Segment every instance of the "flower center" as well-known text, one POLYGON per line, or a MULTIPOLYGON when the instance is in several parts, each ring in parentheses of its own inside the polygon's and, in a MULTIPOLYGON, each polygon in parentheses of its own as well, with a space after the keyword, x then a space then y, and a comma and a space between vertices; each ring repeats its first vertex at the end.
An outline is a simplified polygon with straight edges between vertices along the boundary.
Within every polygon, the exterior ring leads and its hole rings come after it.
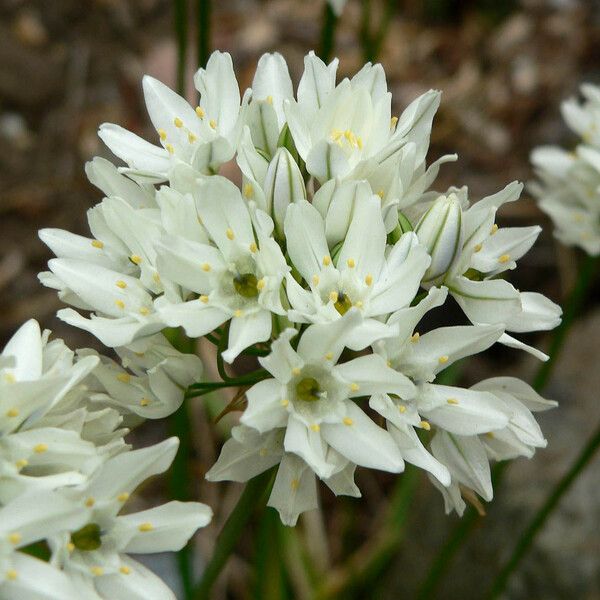
POLYGON ((233 279, 233 285, 237 293, 244 298, 253 298, 257 296, 259 292, 258 287, 258 281, 256 276, 251 273, 237 274, 233 279))
POLYGON ((89 551, 97 550, 101 545, 101 532, 99 524, 94 523, 89 523, 71 534, 71 542, 78 550, 89 551))
POLYGON ((338 313, 343 316, 352 306, 352 303, 348 295, 340 291, 338 294, 337 301, 333 304, 338 313))
POLYGON ((314 402, 321 399, 320 391, 321 391, 318 381, 314 378, 310 377, 305 377, 296 384, 296 390, 297 398, 306 402, 314 402))

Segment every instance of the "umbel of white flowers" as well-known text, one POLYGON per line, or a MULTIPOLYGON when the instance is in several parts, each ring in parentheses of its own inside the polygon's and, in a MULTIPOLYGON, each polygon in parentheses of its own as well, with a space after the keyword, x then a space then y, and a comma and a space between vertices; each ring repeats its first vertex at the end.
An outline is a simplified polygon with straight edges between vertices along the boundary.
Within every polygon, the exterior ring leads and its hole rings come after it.
MULTIPOLYGON (((518 291, 505 277, 537 239, 540 227, 498 228, 495 213, 504 203, 518 201, 522 186, 517 182, 471 205, 466 188, 431 189, 441 165, 457 158, 449 154, 426 166, 431 126, 441 95, 432 90, 415 99, 399 116, 394 116, 383 67, 367 63, 354 77, 336 82, 337 59, 327 65, 310 52, 295 93, 284 57, 268 53, 260 58, 251 89, 240 95, 230 56, 216 51, 193 78, 201 98, 195 107, 150 76, 142 81, 147 108, 157 135, 153 144, 115 124, 102 124, 99 136, 123 163, 118 167, 99 157, 85 167, 90 180, 106 197, 87 213, 92 238, 54 229, 42 229, 40 236, 56 255, 39 279, 71 306, 57 313, 65 322, 88 331, 120 355, 124 367, 102 357, 89 378, 92 401, 116 410, 133 425, 143 418, 163 418, 180 407, 184 388, 202 375, 196 358, 174 352, 159 332, 167 327, 181 327, 191 339, 209 335, 224 361, 231 363, 242 353, 258 355, 261 368, 246 393, 247 405, 207 479, 245 481, 270 468, 278 468, 269 504, 278 510, 284 523, 294 525, 300 513, 318 506, 317 477, 336 494, 361 495, 353 480, 356 466, 401 473, 407 461, 426 470, 444 497, 447 511, 464 512, 464 498, 492 499, 489 461, 528 456, 546 443, 532 413, 553 406, 525 383, 512 377, 494 377, 467 389, 435 383, 440 372, 454 362, 486 350, 496 342, 528 351, 544 361, 547 356, 517 339, 513 334, 552 329, 560 322, 560 308, 539 293, 518 291), (452 323, 445 308, 449 295, 460 305, 470 325, 452 323), (240 186, 219 175, 220 166, 234 159, 241 173, 240 186), (428 317, 433 309, 444 326, 432 330, 428 317)), ((61 561, 68 559, 64 537, 53 545, 61 561)), ((121 521, 111 507, 109 531, 119 530, 121 521)), ((72 572, 82 564, 77 554, 65 568, 72 572)), ((95 354, 80 351, 80 360, 89 360, 95 354)))
MULTIPOLYGON (((26 322, 11 339, 0 356, 0 597, 9 599, 98 600, 175 599, 168 587, 145 567, 127 555, 179 550, 199 527, 205 526, 211 519, 211 509, 203 504, 174 502, 123 516, 119 514, 136 488, 149 477, 167 470, 175 455, 179 441, 174 437, 154 446, 133 451, 123 438, 129 431, 124 425, 139 422, 138 411, 131 401, 136 396, 138 405, 157 403, 168 415, 182 403, 184 389, 202 374, 198 358, 179 354, 160 334, 144 341, 144 348, 136 346, 137 361, 125 369, 88 351, 76 355, 60 340, 49 341, 49 331, 42 332, 34 320, 26 322), (46 543, 51 552, 50 563, 39 560, 22 550, 40 541, 46 543)), ((129 349, 121 349, 124 364, 129 349)))
POLYGON ((563 243, 570 246, 580 246, 588 255, 597 256, 600 252, 600 87, 588 83, 581 86, 581 92, 584 98, 583 104, 572 98, 562 103, 562 114, 568 126, 580 139, 572 152, 557 146, 543 146, 534 149, 530 157, 539 180, 530 184, 531 191, 537 199, 540 208, 550 216, 555 227, 555 235, 563 243))

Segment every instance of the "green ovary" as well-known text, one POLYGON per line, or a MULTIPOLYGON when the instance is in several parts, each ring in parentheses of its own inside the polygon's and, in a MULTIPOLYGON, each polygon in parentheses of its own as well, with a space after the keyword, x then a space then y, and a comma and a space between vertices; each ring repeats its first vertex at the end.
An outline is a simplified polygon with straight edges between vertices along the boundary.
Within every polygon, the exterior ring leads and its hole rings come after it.
POLYGON ((97 550, 101 545, 101 533, 100 526, 95 523, 89 523, 71 534, 71 541, 78 550, 89 551, 97 550))
POLYGON ((311 377, 306 377, 299 381, 296 386, 296 393, 298 399, 308 402, 314 402, 320 400, 320 387, 318 381, 311 377))
POLYGON ((337 301, 333 304, 338 313, 343 316, 352 307, 352 303, 350 299, 347 295, 342 292, 339 292, 337 301))
POLYGON ((255 275, 251 273, 245 273, 243 274, 239 274, 233 278, 233 285, 237 293, 244 298, 253 298, 259 295, 258 285, 258 281, 255 275))

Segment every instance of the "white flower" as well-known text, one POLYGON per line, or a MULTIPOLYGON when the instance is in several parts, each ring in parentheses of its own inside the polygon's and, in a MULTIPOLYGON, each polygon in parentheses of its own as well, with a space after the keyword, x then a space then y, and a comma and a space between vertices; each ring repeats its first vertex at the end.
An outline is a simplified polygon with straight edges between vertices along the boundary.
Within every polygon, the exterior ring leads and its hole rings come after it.
POLYGON ((182 285, 182 295, 178 297, 162 297, 156 303, 161 319, 170 326, 183 326, 189 336, 197 337, 207 334, 231 319, 228 346, 222 357, 231 363, 239 353, 251 345, 271 338, 272 313, 285 315, 280 299, 283 277, 289 269, 278 244, 270 236, 274 225, 269 216, 257 210, 253 216, 242 199, 239 189, 226 179, 215 176, 199 183, 199 193, 204 201, 198 207, 199 215, 214 245, 197 243, 174 237, 165 237, 158 246, 158 263, 160 275, 182 285))
POLYGON ((391 334, 379 319, 410 304, 419 288, 423 274, 431 261, 422 246, 418 245, 414 233, 405 234, 393 247, 386 247, 386 234, 378 197, 367 194, 356 197, 352 206, 347 205, 347 211, 330 210, 324 222, 317 209, 306 201, 293 204, 288 209, 285 226, 287 249, 292 263, 309 288, 304 290, 291 273, 286 278, 288 298, 292 308, 287 315, 292 321, 323 323, 337 320, 353 306, 360 311, 365 318, 347 340, 348 347, 358 351, 377 339, 391 334), (345 237, 331 251, 327 237, 333 241, 339 238, 338 231, 345 237))
POLYGON ((117 125, 104 123, 100 128, 99 135, 116 156, 126 162, 129 168, 123 171, 142 181, 159 182, 170 178, 172 169, 179 164, 188 165, 200 173, 215 173, 220 165, 230 160, 235 153, 243 120, 242 114, 250 94, 246 94, 240 105, 240 94, 230 55, 226 53, 214 52, 209 59, 206 69, 200 69, 193 78, 201 97, 199 105, 194 109, 184 99, 154 78, 145 75, 143 82, 145 100, 150 118, 159 136, 161 146, 155 146, 117 125))
POLYGON ((586 100, 580 105, 574 98, 563 103, 562 108, 563 117, 569 126, 583 139, 572 153, 555 146, 542 146, 533 150, 530 157, 538 179, 530 185, 531 191, 538 201, 540 208, 550 216, 554 224, 556 237, 563 243, 570 246, 578 246, 592 256, 600 254, 600 88, 589 84, 583 84, 580 89, 586 100))
POLYGON ((17 550, 35 542, 46 539, 67 527, 79 528, 85 521, 85 512, 84 508, 56 493, 45 493, 41 504, 39 493, 33 493, 21 496, 0 508, 0 597, 7 600, 74 600, 81 597, 76 587, 67 575, 45 562, 17 550))
POLYGON ((100 597, 107 600, 128 600, 132 598, 175 598, 164 583, 136 561, 128 557, 127 553, 150 553, 180 550, 197 529, 209 524, 213 512, 205 505, 193 502, 184 503, 173 501, 161 506, 123 516, 119 513, 137 486, 150 476, 163 472, 169 467, 177 451, 178 439, 172 438, 154 446, 121 454, 110 459, 92 476, 87 484, 75 490, 64 490, 64 494, 85 508, 85 521, 76 527, 64 526, 61 531, 49 539, 53 563, 61 568, 80 584, 94 588, 100 597))

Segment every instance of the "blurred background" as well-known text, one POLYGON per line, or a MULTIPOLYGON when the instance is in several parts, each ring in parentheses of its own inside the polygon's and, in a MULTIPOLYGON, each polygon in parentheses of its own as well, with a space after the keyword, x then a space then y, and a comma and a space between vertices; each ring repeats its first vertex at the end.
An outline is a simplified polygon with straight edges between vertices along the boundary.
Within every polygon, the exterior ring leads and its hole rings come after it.
MULTIPOLYGON (((141 76, 148 72, 175 89, 177 52, 172 1, 165 0, 0 0, 0 337, 3 344, 22 321, 34 317, 73 347, 98 346, 91 336, 65 326, 53 316, 61 306, 54 292, 40 286, 36 276, 51 256, 36 234, 39 227, 56 227, 87 234, 85 211, 102 197, 86 180, 82 165, 97 154, 111 158, 95 134, 100 122, 115 122, 145 137, 154 137, 142 103, 141 76)), ((340 57, 339 76, 352 75, 364 62, 361 40, 367 27, 376 30, 383 21, 388 29, 378 58, 385 68, 396 114, 420 94, 431 88, 443 90, 442 103, 434 124, 429 160, 447 152, 458 152, 459 162, 444 165, 434 188, 468 185, 472 200, 495 192, 512 180, 528 181, 532 175, 527 155, 538 144, 575 144, 560 117, 559 102, 576 93, 580 81, 600 82, 600 2, 580 0, 398 0, 389 18, 382 0, 369 0, 371 24, 364 22, 361 0, 349 0, 338 25, 333 55, 340 57)), ((600 415, 600 368, 600 311, 593 294, 578 324, 574 327, 545 395, 561 402, 560 409, 539 416, 550 445, 531 461, 520 460, 511 465, 497 498, 478 521, 474 534, 453 562, 434 598, 478 598, 498 565, 505 560, 518 533, 577 454, 600 415)), ((600 464, 597 458, 561 503, 509 585, 507 597, 517 599, 600 599, 600 464)), ((221 0, 212 4, 212 47, 232 53, 241 89, 250 86, 257 60, 264 51, 282 52, 297 83, 305 53, 319 44, 323 0, 221 0)), ((442 498, 423 476, 418 485, 400 548, 394 551, 393 566, 368 590, 358 585, 344 597, 388 599, 409 598, 458 518, 444 516, 442 498)), ((365 498, 335 500, 323 490, 324 517, 309 517, 302 530, 317 557, 328 545, 332 562, 339 563, 375 531, 394 484, 394 477, 359 470, 357 479, 365 498)), ((554 243, 549 223, 525 193, 525 200, 504 206, 499 218, 503 225, 545 225, 541 238, 521 263, 512 281, 519 288, 541 291, 560 304, 574 282, 576 253, 554 243)), ((216 533, 239 494, 239 487, 210 484, 201 479, 222 445, 202 406, 195 406, 193 420, 192 463, 188 465, 196 496, 216 509, 215 522, 197 537, 198 556, 209 555, 216 533)), ((233 559, 214 598, 258 598, 255 585, 247 579, 257 539, 268 540, 269 525, 263 523, 244 538, 239 555, 233 559)), ((537 366, 526 354, 499 348, 470 363, 461 376, 464 385, 492 375, 511 374, 530 380, 537 366)), ((152 422, 134 432, 139 444, 149 444, 165 437, 169 424, 152 422)), ((177 573, 173 557, 158 557, 149 564, 177 588, 177 573)), ((142 507, 168 494, 164 479, 148 486, 137 502, 142 507)), ((195 53, 190 46, 188 82, 195 68, 195 53)), ((543 347, 547 340, 541 335, 525 340, 543 347)))

